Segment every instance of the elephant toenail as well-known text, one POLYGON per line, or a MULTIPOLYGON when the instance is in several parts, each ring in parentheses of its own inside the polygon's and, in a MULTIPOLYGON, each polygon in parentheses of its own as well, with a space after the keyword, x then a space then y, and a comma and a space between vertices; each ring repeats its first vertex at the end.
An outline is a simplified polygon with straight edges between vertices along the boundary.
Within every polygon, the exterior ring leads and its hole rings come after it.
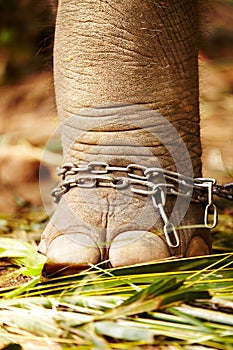
POLYGON ((186 253, 186 257, 199 256, 203 255, 207 255, 211 254, 210 248, 208 244, 205 242, 203 238, 199 236, 195 236, 190 240, 186 253))
POLYGON ((111 264, 113 267, 129 265, 167 258, 171 256, 168 248, 165 242, 157 235, 151 232, 145 231, 127 231, 122 233, 121 233, 112 241, 109 252, 109 257, 111 264))
POLYGON ((88 236, 84 234, 80 233, 72 234, 61 235, 57 237, 51 242, 47 252, 48 262, 55 264, 80 265, 89 264, 97 264, 100 260, 100 255, 101 257, 100 251, 95 242, 88 236))

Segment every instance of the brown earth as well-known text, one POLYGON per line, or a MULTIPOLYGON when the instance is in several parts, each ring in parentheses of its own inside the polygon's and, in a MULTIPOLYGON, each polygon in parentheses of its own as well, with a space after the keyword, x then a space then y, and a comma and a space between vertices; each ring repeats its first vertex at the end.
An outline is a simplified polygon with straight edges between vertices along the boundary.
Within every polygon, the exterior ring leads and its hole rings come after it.
POLYGON ((200 99, 201 121, 201 131, 203 151, 203 176, 216 178, 219 183, 232 182, 233 170, 233 159, 232 155, 233 147, 233 67, 233 61, 223 63, 219 62, 210 62, 203 57, 200 60, 200 99))

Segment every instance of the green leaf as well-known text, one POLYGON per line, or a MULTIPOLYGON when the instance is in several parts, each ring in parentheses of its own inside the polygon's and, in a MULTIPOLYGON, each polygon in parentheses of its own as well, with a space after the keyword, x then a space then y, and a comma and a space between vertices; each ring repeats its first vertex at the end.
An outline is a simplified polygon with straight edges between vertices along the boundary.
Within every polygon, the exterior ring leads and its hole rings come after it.
MULTIPOLYGON (((228 314, 218 311, 209 310, 205 310, 202 308, 193 307, 187 305, 183 306, 176 307, 171 311, 175 312, 176 310, 185 314, 198 318, 217 323, 226 324, 232 326, 233 326, 233 315, 228 314)), ((233 333, 233 329, 232 327, 232 331, 233 333)))
POLYGON ((163 296, 163 300, 162 301, 161 306, 163 306, 180 301, 184 302, 193 301, 197 299, 209 299, 210 297, 210 295, 208 291, 200 291, 192 289, 191 288, 187 289, 184 288, 179 290, 169 293, 163 296))
POLYGON ((153 342, 153 332, 152 332, 148 329, 140 327, 131 323, 130 326, 127 321, 120 320, 120 321, 113 322, 115 321, 108 321, 96 322, 94 326, 97 332, 100 334, 114 338, 123 340, 132 341, 138 341, 145 342, 148 344, 152 344, 153 342))
POLYGON ((182 282, 177 282, 175 278, 169 278, 161 281, 157 281, 140 291, 136 293, 131 297, 125 300, 123 304, 121 305, 126 305, 130 304, 139 300, 142 301, 150 299, 154 297, 172 290, 177 289, 182 285, 182 282))
POLYGON ((24 276, 36 276, 40 275, 46 261, 46 257, 42 255, 37 252, 37 248, 26 242, 23 242, 19 240, 8 238, 0 237, 0 258, 7 258, 16 265, 25 267, 24 272, 24 276))
POLYGON ((3 348, 1 349, 3 350, 21 350, 23 349, 20 344, 12 343, 7 345, 3 348))

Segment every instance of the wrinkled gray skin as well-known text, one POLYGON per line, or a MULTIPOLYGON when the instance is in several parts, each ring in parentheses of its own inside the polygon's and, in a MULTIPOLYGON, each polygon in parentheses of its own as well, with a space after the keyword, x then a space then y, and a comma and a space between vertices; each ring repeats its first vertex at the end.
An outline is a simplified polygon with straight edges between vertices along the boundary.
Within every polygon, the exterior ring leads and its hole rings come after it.
MULTIPOLYGON (((196 0, 163 1, 149 0, 109 0, 105 1, 59 0, 55 35, 54 58, 54 77, 58 115, 62 126, 62 138, 64 153, 64 162, 73 162, 77 164, 85 164, 91 161, 105 161, 112 165, 125 166, 132 162, 150 167, 157 166, 195 177, 201 177, 201 150, 199 130, 198 81, 197 55, 198 51, 198 9, 196 0)), ((39 250, 48 256, 47 271, 53 271, 63 267, 69 271, 81 269, 105 261, 105 266, 120 266, 167 258, 171 256, 191 256, 207 254, 211 252, 210 234, 208 230, 184 228, 177 230, 180 238, 180 245, 176 248, 169 247, 163 235, 163 223, 157 210, 153 205, 150 197, 131 193, 129 189, 122 191, 111 188, 98 187, 93 189, 73 188, 62 197, 53 216, 42 237, 39 250)), ((203 223, 203 210, 200 204, 191 203, 168 196, 165 210, 175 225, 191 225, 203 223)))

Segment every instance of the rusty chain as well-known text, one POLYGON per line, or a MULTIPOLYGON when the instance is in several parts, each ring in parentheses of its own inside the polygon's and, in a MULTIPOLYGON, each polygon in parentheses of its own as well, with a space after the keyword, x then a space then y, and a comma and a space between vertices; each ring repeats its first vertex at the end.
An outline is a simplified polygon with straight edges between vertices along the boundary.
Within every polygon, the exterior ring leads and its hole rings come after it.
POLYGON ((65 163, 63 167, 58 169, 58 175, 62 177, 60 185, 54 189, 51 193, 56 203, 60 202, 61 196, 74 187, 92 188, 97 187, 111 187, 120 190, 128 188, 134 193, 144 195, 151 196, 153 204, 159 211, 164 224, 163 231, 168 244, 171 248, 179 247, 179 239, 175 227, 169 220, 164 209, 166 200, 166 195, 180 196, 189 199, 193 202, 205 202, 204 221, 204 226, 211 229, 217 225, 217 210, 213 200, 213 195, 225 198, 229 200, 233 200, 233 183, 222 185, 216 184, 215 179, 209 178, 193 178, 174 172, 155 167, 150 168, 136 164, 130 164, 126 167, 112 166, 104 162, 91 162, 87 164, 82 164, 78 166, 72 163, 65 163), (126 176, 113 176, 112 172, 119 173, 124 173, 126 176), (210 224, 209 215, 212 210, 213 214, 213 222, 210 224))

